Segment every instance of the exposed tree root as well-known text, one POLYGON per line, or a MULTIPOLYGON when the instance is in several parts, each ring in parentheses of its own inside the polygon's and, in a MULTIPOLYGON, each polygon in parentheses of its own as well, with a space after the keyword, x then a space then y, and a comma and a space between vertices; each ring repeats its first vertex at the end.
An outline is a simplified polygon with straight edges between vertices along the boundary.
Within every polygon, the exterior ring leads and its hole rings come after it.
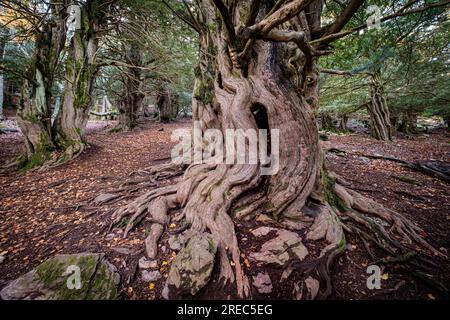
MULTIPOLYGON (((371 243, 388 253, 389 257, 376 261, 381 264, 397 262, 414 265, 432 262, 424 257, 446 257, 420 237, 421 229, 399 214, 383 207, 343 185, 347 184, 341 177, 327 176, 333 184, 326 183, 325 188, 332 186, 332 190, 325 190, 322 197, 316 191, 302 211, 310 214, 314 212, 314 223, 308 227, 305 241, 324 244, 319 256, 309 258, 304 261, 294 261, 289 268, 304 275, 303 292, 305 297, 315 297, 319 288, 314 284, 321 282, 320 298, 327 298, 332 292, 332 284, 330 274, 331 267, 336 258, 346 250, 345 231, 359 236, 371 257, 375 261, 375 255, 372 251, 371 243)), ((124 238, 143 221, 150 223, 149 233, 145 241, 146 255, 153 260, 157 255, 158 242, 171 220, 170 215, 176 209, 182 208, 182 212, 178 214, 176 220, 186 219, 177 233, 188 229, 200 232, 209 231, 218 242, 220 277, 224 283, 236 284, 238 297, 250 297, 250 285, 241 265, 239 247, 234 228, 234 222, 230 216, 232 205, 220 190, 217 194, 209 187, 223 180, 227 171, 225 166, 198 165, 189 167, 182 180, 175 184, 159 188, 146 193, 115 212, 112 218, 111 227, 120 226, 127 217, 124 238), (220 192, 222 204, 212 201, 220 192)), ((234 219, 248 219, 260 211, 264 204, 262 194, 255 194, 253 203, 245 198, 237 202, 242 209, 235 214, 234 219)), ((156 172, 155 168, 144 171, 150 174, 156 172)), ((289 229, 293 225, 285 224, 289 229)))
MULTIPOLYGON (((437 161, 422 161, 410 162, 393 157, 377 155, 371 155, 359 153, 354 155, 356 155, 370 159, 390 161, 393 162, 398 163, 410 169, 443 181, 450 183, 450 167, 448 163, 437 161)), ((326 151, 330 153, 343 154, 349 154, 348 152, 335 148, 331 148, 326 151)))

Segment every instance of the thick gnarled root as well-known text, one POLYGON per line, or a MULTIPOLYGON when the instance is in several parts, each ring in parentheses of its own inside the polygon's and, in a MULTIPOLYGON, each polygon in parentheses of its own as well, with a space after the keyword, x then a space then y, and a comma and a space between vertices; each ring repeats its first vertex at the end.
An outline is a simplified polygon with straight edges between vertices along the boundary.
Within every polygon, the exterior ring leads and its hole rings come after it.
MULTIPOLYGON (((183 231, 196 233, 209 232, 217 244, 218 261, 220 265, 219 277, 223 285, 231 284, 236 287, 237 296, 241 298, 251 298, 250 284, 241 262, 241 253, 235 230, 234 219, 246 219, 261 211, 264 204, 263 197, 260 193, 254 193, 253 204, 245 199, 237 202, 232 192, 233 188, 223 182, 227 175, 227 168, 208 165, 191 166, 186 172, 181 182, 147 192, 114 213, 111 226, 121 225, 127 217, 124 233, 125 237, 142 222, 150 223, 149 233, 145 241, 146 255, 153 260, 158 254, 158 243, 171 220, 170 214, 176 209, 183 209, 176 216, 177 221, 183 220, 185 227, 183 231), (235 204, 245 208, 233 218, 229 215, 235 204)), ((382 259, 377 260, 370 249, 371 242, 385 251, 396 261, 410 260, 423 261, 421 253, 431 257, 444 255, 435 249, 420 236, 421 229, 398 213, 385 208, 371 200, 344 186, 345 180, 330 174, 331 183, 326 186, 331 193, 322 197, 316 194, 312 195, 310 207, 305 206, 304 211, 308 213, 310 223, 304 223, 306 247, 310 242, 321 247, 320 253, 316 256, 309 255, 307 259, 301 261, 297 260, 290 262, 285 279, 294 271, 301 273, 303 280, 296 284, 295 297, 311 299, 328 297, 332 292, 332 283, 330 273, 333 262, 346 250, 346 231, 359 236, 375 262, 388 263, 382 259), (418 247, 425 249, 419 252, 418 247)), ((246 189, 237 183, 238 191, 242 194, 246 189)), ((292 230, 292 224, 287 223, 285 227, 292 230)), ((242 185, 249 185, 248 181, 243 180, 242 185)))
MULTIPOLYGON (((371 231, 371 234, 364 233, 381 247, 393 254, 404 254, 408 252, 417 250, 416 244, 425 249, 422 253, 433 256, 438 256, 442 258, 446 258, 446 256, 434 248, 418 234, 423 231, 412 222, 398 213, 388 209, 356 192, 341 185, 338 180, 334 188, 335 195, 340 198, 345 206, 345 210, 342 210, 342 214, 350 219, 355 223, 366 229, 371 231)), ((359 227, 359 232, 362 232, 359 227)))

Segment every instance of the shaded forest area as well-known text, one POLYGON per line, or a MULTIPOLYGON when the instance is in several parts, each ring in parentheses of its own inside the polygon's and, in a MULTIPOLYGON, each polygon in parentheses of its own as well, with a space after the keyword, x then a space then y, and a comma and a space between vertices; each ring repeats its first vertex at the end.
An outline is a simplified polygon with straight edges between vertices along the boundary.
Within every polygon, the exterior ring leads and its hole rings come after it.
POLYGON ((0 296, 2 300, 53 299, 59 300, 264 299, 268 300, 361 299, 448 299, 450 236, 450 110, 449 101, 450 21, 448 0, 365 1, 361 0, 163 0, 94 0, 72 1, 11 0, 0 3, 0 296))

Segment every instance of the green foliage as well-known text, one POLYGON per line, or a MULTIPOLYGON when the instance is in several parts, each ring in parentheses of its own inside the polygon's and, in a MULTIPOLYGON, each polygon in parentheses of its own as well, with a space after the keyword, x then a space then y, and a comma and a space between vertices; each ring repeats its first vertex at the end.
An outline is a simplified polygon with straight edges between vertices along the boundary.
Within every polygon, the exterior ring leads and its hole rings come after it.
MULTIPOLYGON (((128 66, 136 63, 130 55, 132 46, 138 54, 142 54, 140 69, 142 81, 139 91, 146 96, 156 97, 159 90, 163 87, 178 97, 181 109, 187 112, 191 104, 191 94, 194 85, 193 68, 197 63, 198 35, 181 21, 176 18, 161 1, 147 0, 134 1, 122 0, 119 10, 124 17, 123 22, 115 33, 111 33, 105 40, 109 48, 102 51, 104 58, 109 61, 117 61, 121 63, 103 67, 96 83, 96 91, 99 96, 110 95, 116 102, 116 106, 123 99, 126 89, 126 81, 133 77, 128 66)), ((174 2, 173 7, 180 6, 180 3, 174 2)))
MULTIPOLYGON (((369 100, 368 76, 363 73, 372 72, 381 73, 381 80, 387 95, 388 104, 394 117, 404 114, 418 114, 448 116, 450 108, 448 104, 449 73, 448 64, 450 57, 449 34, 449 17, 444 8, 436 8, 422 13, 404 16, 382 24, 379 30, 370 30, 360 34, 356 34, 335 42, 333 46, 335 53, 320 60, 321 68, 350 71, 354 73, 353 77, 325 74, 321 74, 321 105, 320 112, 325 112, 337 114, 342 113, 349 114, 361 109, 369 100)), ((404 5, 406 1, 397 1, 392 4, 388 1, 366 1, 364 7, 375 4, 382 8, 382 15, 385 16, 404 5)), ((348 29, 359 25, 365 22, 367 18, 367 12, 363 8, 349 23, 348 29)), ((336 2, 328 8, 324 15, 325 19, 334 17, 341 10, 336 2)), ((423 6, 421 2, 416 6, 423 6)))

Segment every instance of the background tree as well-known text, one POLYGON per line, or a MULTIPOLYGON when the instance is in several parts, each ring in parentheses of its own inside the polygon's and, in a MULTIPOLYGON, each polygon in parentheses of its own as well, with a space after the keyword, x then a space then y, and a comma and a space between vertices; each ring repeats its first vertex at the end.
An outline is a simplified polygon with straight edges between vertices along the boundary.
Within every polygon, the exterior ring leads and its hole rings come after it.
POLYGON ((65 161, 78 155, 85 150, 87 142, 85 136, 85 129, 89 116, 89 112, 92 102, 93 84, 99 68, 97 56, 98 56, 99 44, 101 34, 108 25, 108 19, 111 19, 111 11, 114 1, 104 0, 88 0, 77 4, 80 9, 80 23, 79 28, 75 28, 73 35, 71 38, 66 62, 64 99, 58 121, 59 122, 58 133, 58 146, 64 151, 64 155, 59 161, 65 161))
MULTIPOLYGON (((350 37, 335 44, 337 54, 324 58, 321 62, 322 68, 339 70, 341 76, 356 76, 354 80, 333 78, 330 86, 326 83, 326 88, 334 88, 341 82, 348 86, 353 83, 353 87, 349 88, 345 96, 339 97, 340 104, 335 102, 340 90, 329 90, 323 96, 322 102, 324 106, 330 103, 345 107, 352 101, 356 106, 363 105, 365 101, 370 102, 366 104, 368 113, 371 119, 371 130, 374 137, 381 140, 390 140, 397 124, 393 123, 398 116, 398 108, 400 104, 401 87, 407 86, 407 82, 414 82, 415 76, 404 75, 420 68, 411 68, 418 61, 411 58, 412 47, 419 51, 424 47, 416 41, 419 34, 427 38, 434 37, 436 26, 446 19, 444 12, 438 8, 432 8, 414 15, 409 15, 402 18, 384 23, 380 29, 372 29, 361 34, 357 37, 350 37), (390 103, 395 105, 395 111, 392 107, 389 107, 390 103), (367 89, 361 87, 361 83, 365 84, 367 89)), ((414 7, 417 1, 410 2, 397 2, 390 5, 386 2, 384 8, 384 13, 389 14, 394 11, 414 7)), ((354 26, 367 18, 367 13, 364 9, 353 22, 354 26)), ((414 118, 414 107, 410 107, 411 112, 409 116, 404 113, 400 116, 406 121, 414 118)), ((335 3, 329 5, 335 9, 340 6, 335 3)), ((426 65, 431 60, 424 59, 422 64, 426 65)), ((402 104, 402 110, 409 110, 406 106, 402 104)), ((438 33, 442 34, 445 23, 438 33)), ((379 5, 384 4, 382 2, 373 2, 379 5)), ((430 54, 434 50, 425 50, 430 54)), ((374 3, 367 3, 367 7, 374 3)), ((440 45, 445 45, 445 40, 440 45)))
MULTIPOLYGON (((116 101, 120 111, 118 127, 113 130, 129 130, 136 126, 138 117, 142 113, 144 99, 152 96, 157 106, 159 101, 168 101, 164 105, 169 113, 168 120, 177 117, 176 106, 176 96, 185 97, 187 92, 191 91, 193 86, 192 76, 193 70, 192 65, 195 64, 196 36, 193 31, 184 25, 174 24, 172 15, 159 1, 122 1, 120 10, 124 18, 117 25, 113 33, 106 37, 104 43, 105 49, 102 57, 104 64, 114 67, 115 71, 109 70, 109 74, 104 73, 103 85, 106 81, 111 87, 111 94, 116 96, 116 101), (162 99, 167 95, 168 99, 162 99)), ((184 106, 190 108, 190 100, 183 99, 184 106)))
POLYGON ((18 31, 19 37, 34 37, 34 53, 23 73, 22 96, 18 112, 18 124, 25 138, 26 152, 25 162, 30 166, 45 162, 56 147, 51 129, 51 122, 50 107, 54 77, 65 42, 65 35, 66 2, 62 1, 43 3, 31 1, 8 1, 1 4, 9 16, 9 21, 22 21, 15 26, 18 31))

